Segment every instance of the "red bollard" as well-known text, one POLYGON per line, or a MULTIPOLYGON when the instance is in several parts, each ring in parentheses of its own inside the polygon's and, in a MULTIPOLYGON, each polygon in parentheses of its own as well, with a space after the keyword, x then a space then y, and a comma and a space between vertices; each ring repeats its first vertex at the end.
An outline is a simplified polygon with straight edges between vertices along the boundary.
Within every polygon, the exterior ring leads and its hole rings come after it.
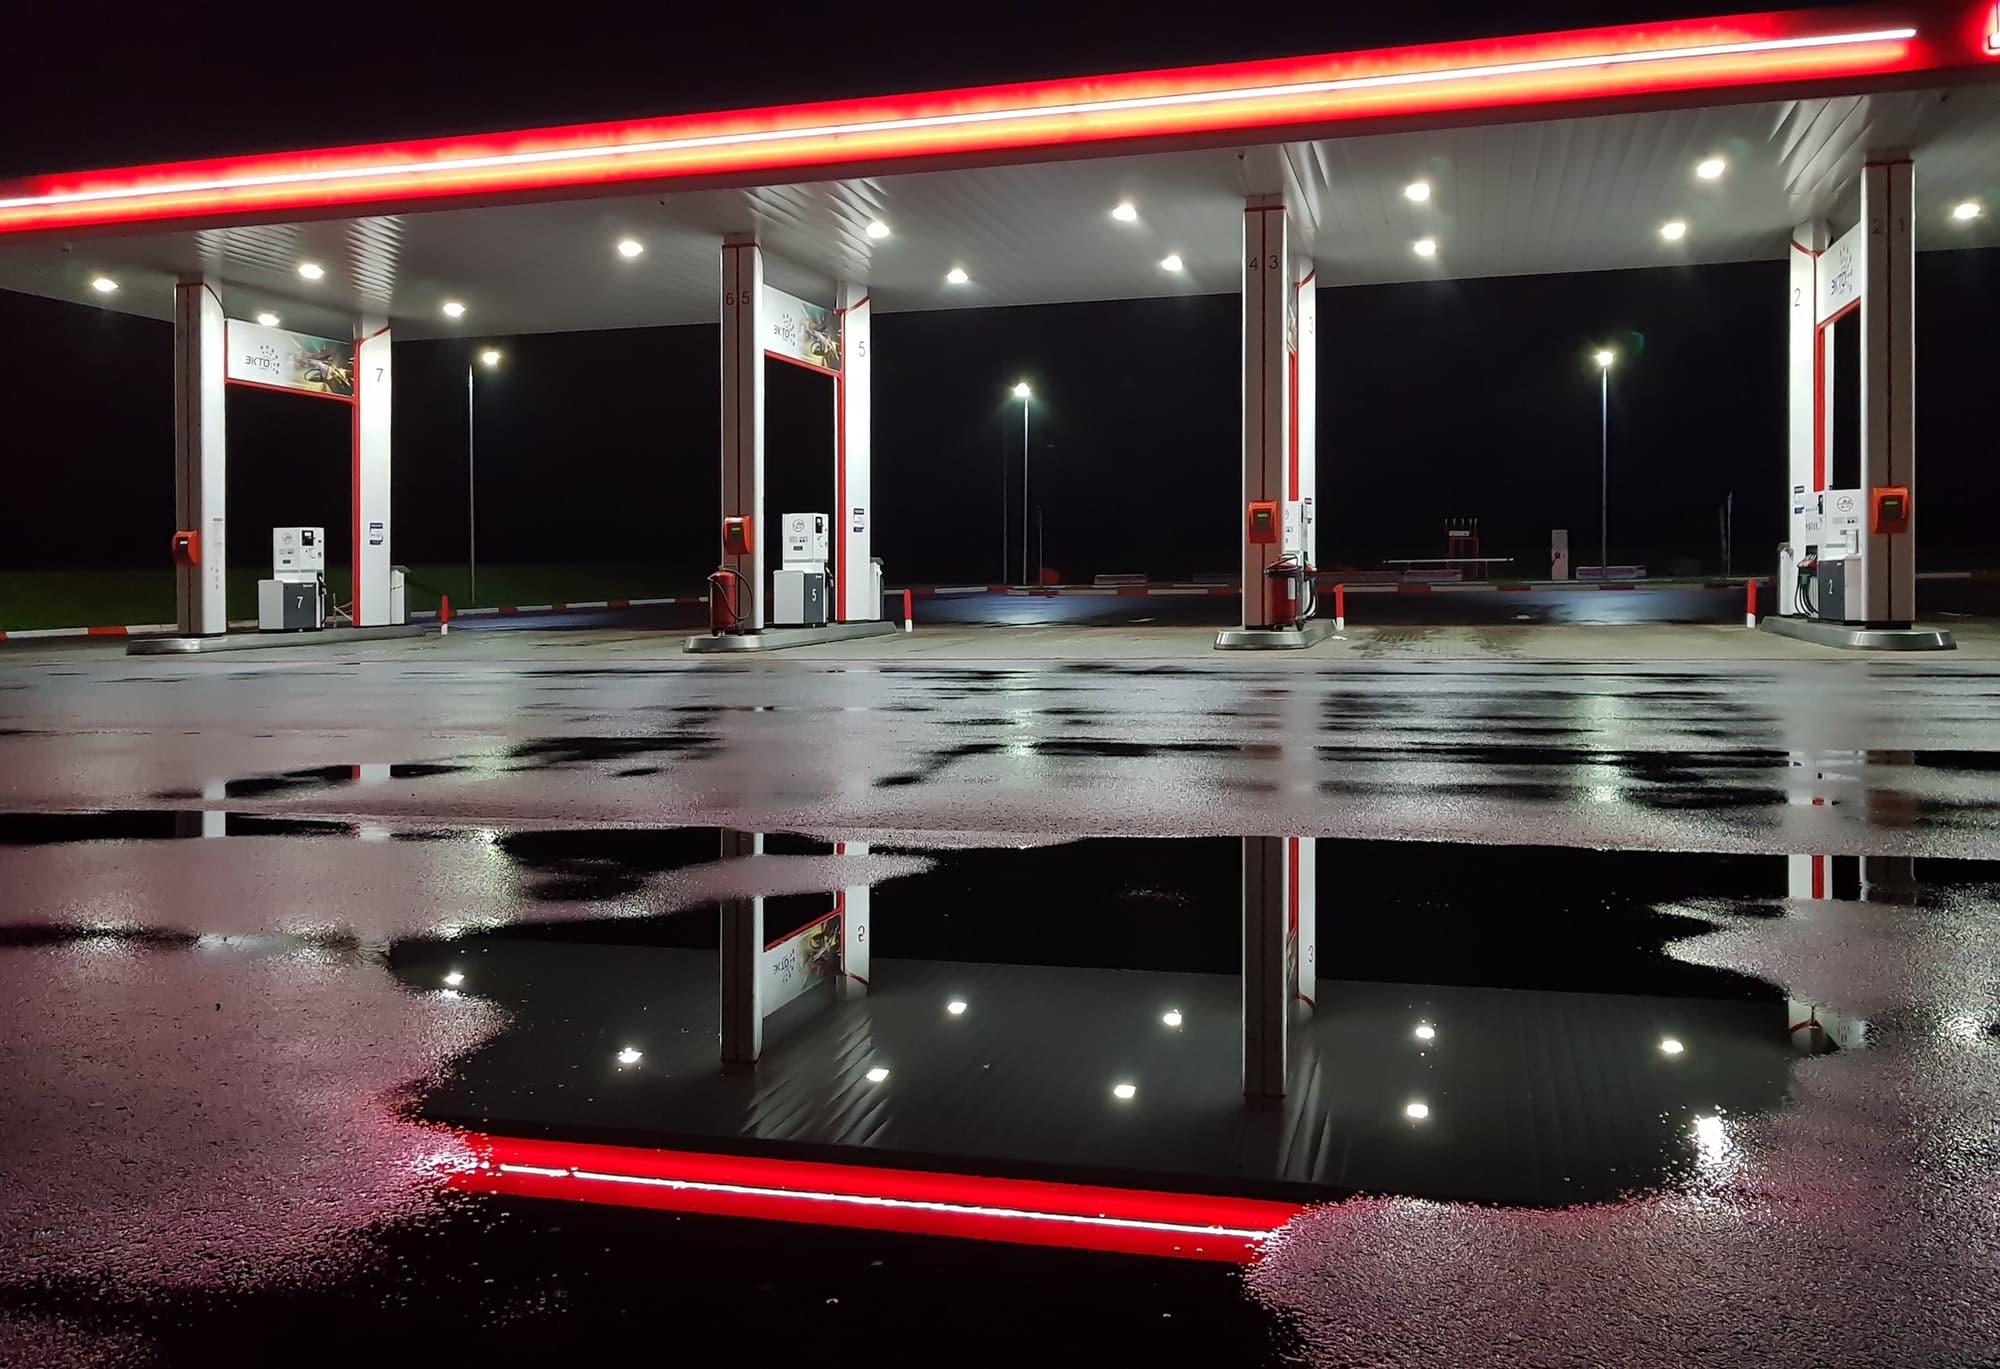
POLYGON ((438 615, 438 620, 441 634, 447 631, 451 616, 450 596, 441 594, 438 615))
POLYGON ((902 593, 903 600, 904 618, 903 631, 908 632, 913 632, 912 601, 912 592, 906 588, 902 593))
POLYGON ((1336 631, 1345 631, 1344 584, 1335 584, 1335 623, 1336 631))
POLYGON ((1746 587, 1747 593, 1745 627, 1754 629, 1757 625, 1757 580, 1753 578, 1747 581, 1746 587))

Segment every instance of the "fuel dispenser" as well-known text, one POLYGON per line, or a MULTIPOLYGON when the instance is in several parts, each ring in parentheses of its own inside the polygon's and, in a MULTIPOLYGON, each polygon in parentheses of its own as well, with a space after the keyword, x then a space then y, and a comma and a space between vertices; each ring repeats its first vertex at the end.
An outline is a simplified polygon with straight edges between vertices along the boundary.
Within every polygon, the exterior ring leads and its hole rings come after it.
POLYGON ((781 568, 774 574, 773 623, 780 626, 823 626, 827 623, 829 529, 830 517, 822 513, 789 513, 782 515, 781 568))
POLYGON ((273 576, 258 583, 258 625, 260 631, 321 630, 326 620, 325 529, 314 527, 280 527, 272 529, 273 576))
MULTIPOLYGON (((1248 541, 1275 549, 1264 567, 1265 626, 1272 629, 1297 628, 1312 617, 1317 607, 1313 568, 1308 561, 1312 515, 1311 501, 1255 501, 1248 506, 1248 541)), ((1256 587, 1245 585, 1245 593, 1256 593, 1256 587)))
POLYGON ((1832 623, 1863 624, 1880 620, 1883 615, 1866 607, 1868 542, 1871 536, 1907 534, 1910 526, 1911 502, 1907 487, 1876 487, 1872 489, 1829 489, 1816 494, 1804 526, 1810 541, 1796 550, 1788 543, 1780 546, 1780 584, 1792 587, 1788 612, 1832 623))

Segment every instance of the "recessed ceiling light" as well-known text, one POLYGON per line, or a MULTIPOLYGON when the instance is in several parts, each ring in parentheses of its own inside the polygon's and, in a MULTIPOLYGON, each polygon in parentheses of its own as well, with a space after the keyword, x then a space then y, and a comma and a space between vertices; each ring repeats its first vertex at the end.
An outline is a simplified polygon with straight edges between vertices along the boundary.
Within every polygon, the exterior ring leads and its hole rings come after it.
POLYGON ((1982 212, 1982 207, 1977 201, 1967 200, 1956 205, 1951 212, 1953 219, 1961 222, 1970 221, 1979 217, 1982 212))
POLYGON ((466 306, 461 302, 453 300, 445 302, 442 306, 442 311, 445 316, 452 319, 462 318, 466 311, 466 306))
POLYGON ((963 268, 953 266, 946 275, 947 282, 954 285, 962 285, 968 282, 969 276, 963 268))
POLYGON ((117 282, 105 276, 96 276, 90 283, 92 289, 101 294, 107 294, 115 292, 118 288, 117 282))
POLYGON ((257 313, 255 321, 260 325, 266 327, 277 327, 280 322, 280 317, 274 313, 267 311, 257 313))
POLYGON ((324 268, 317 263, 308 261, 300 263, 297 268, 298 275, 304 279, 317 281, 324 276, 324 268))
POLYGON ((953 1015, 961 1015, 967 1010, 968 1004, 963 1000, 952 1000, 947 1005, 947 1012, 953 1015))
POLYGON ((890 1071, 884 1067, 877 1066, 868 1070, 865 1075, 868 1082, 875 1083, 883 1082, 889 1077, 890 1071))
POLYGON ((1677 241, 1682 239, 1687 231, 1687 224, 1681 220, 1670 220, 1662 225, 1659 231, 1661 236, 1668 241, 1677 241))
POLYGON ((1427 1042, 1434 1040, 1436 1036, 1436 1029, 1428 1023, 1420 1023, 1414 1030, 1415 1037, 1419 1040, 1427 1042))
POLYGON ((1413 243, 1413 250, 1416 254, 1427 258, 1435 255, 1437 250, 1437 243, 1435 239, 1430 237, 1420 239, 1413 243))
POLYGON ((1114 1097, 1120 1100, 1129 1100, 1136 1096, 1136 1085, 1129 1083, 1117 1083, 1112 1090, 1114 1097))
POLYGON ((1162 1019, 1163 1024, 1171 1028, 1179 1028, 1183 1022, 1183 1015, 1179 1009, 1169 1009, 1163 1014, 1162 1019))
POLYGON ((1413 1101, 1405 1105, 1404 1115, 1411 1120, 1421 1121, 1427 1119, 1430 1113, 1428 1105, 1420 1101, 1413 1101))
POLYGON ((1679 1056, 1685 1048, 1682 1042, 1677 1039, 1669 1037, 1661 1040, 1658 1047, 1662 1053, 1671 1056, 1679 1056))
POLYGON ((488 348, 481 352, 480 359, 483 364, 489 367, 497 366, 502 359, 502 354, 498 349, 488 348))
POLYGON ((879 220, 869 222, 865 230, 867 236, 872 239, 884 239, 891 235, 891 230, 887 224, 879 220))
POLYGON ((1700 179, 1711 180, 1719 179, 1725 172, 1727 164, 1722 157, 1710 157, 1698 163, 1695 172, 1700 179))
POLYGON ((1415 203, 1422 203, 1428 201, 1431 195, 1431 186, 1427 181, 1419 180, 1413 182, 1406 186, 1403 193, 1406 198, 1415 203))
POLYGON ((627 238, 617 242, 616 251, 625 258, 636 258, 644 252, 644 245, 636 239, 627 238))
POLYGON ((1135 206, 1128 201, 1119 203, 1111 212, 1113 218, 1119 221, 1128 223, 1136 221, 1138 216, 1135 206))
POLYGON ((1170 254, 1160 262, 1161 267, 1170 272, 1178 272, 1182 270, 1184 265, 1182 258, 1177 254, 1170 254))
POLYGON ((629 1046, 620 1049, 615 1058, 618 1064, 622 1066, 627 1066, 638 1063, 642 1059, 643 1053, 637 1048, 629 1046))

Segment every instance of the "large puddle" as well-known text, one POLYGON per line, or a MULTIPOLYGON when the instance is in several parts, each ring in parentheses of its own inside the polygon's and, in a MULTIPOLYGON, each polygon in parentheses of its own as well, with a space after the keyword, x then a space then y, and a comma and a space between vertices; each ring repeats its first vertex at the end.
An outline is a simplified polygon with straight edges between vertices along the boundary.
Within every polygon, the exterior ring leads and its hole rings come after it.
MULTIPOLYGON (((0 1326, 42 1348, 40 1288, 176 1289, 182 1310, 323 1261, 345 1298, 381 1286, 385 1255, 506 1227, 556 1255, 570 1238, 674 1245, 684 1231, 719 1249, 784 1229, 788 1252, 838 1238, 742 1217, 982 1239, 1255 1259, 1260 1239, 1218 1248, 1216 1234, 1315 1204, 1399 1200, 1553 1212, 1701 1197, 1742 1174, 1739 1138, 1795 1106, 1802 1070, 1839 1070, 1910 1029, 1875 985, 1849 999, 1821 973, 1800 984, 1749 955, 1710 953, 1846 908, 1940 919, 2000 903, 2000 868, 1989 862, 1628 852, 1410 842, 1213 838, 855 840, 827 834, 729 834, 714 828, 424 829, 241 812, 140 810, 0 816, 0 969, 33 1022, 0 1051, 17 1117, 2 1151, 0 1326), (1268 853, 1283 875, 1282 1087, 1246 1099, 1246 1078, 1271 1051, 1245 961, 1247 868, 1268 853), (750 973, 762 998, 754 1068, 726 1038, 730 989, 750 973), (900 1177, 857 1197, 828 1166, 900 1177), (1015 1231, 1026 1194, 1061 1238, 1015 1231), (816 1183, 816 1212, 770 1210, 816 1183), (1161 1207, 1175 1193, 1248 1207, 1161 1207)), ((530 1274, 514 1250, 509 1297, 551 1297, 561 1272, 530 1274)), ((255 791, 355 781, 338 766, 255 791)), ((156 1320, 129 1307, 86 1343, 156 1320)), ((1976 1006, 1955 1030, 1993 1031, 1976 1006)))

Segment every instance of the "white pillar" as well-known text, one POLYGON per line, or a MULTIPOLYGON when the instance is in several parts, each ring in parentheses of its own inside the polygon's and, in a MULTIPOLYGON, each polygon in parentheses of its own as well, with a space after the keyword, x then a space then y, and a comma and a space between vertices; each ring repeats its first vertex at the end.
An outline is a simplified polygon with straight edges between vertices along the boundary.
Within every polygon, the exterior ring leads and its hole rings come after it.
MULTIPOLYGON (((1912 210, 1913 164, 1907 157, 1872 159, 1862 168, 1861 211, 1865 233, 1861 327, 1861 487, 1865 498, 1883 486, 1909 488, 1914 510, 1914 264, 1912 210)), ((1908 624, 1913 618, 1915 590, 1914 517, 1909 531, 1894 534, 1873 532, 1872 503, 1864 531, 1866 538, 1866 591, 1859 618, 1870 623, 1908 624)))
POLYGON ((1291 497, 1303 502, 1306 532, 1305 559, 1309 565, 1318 566, 1317 525, 1324 508, 1317 499, 1316 344, 1316 277, 1310 260, 1296 256, 1291 268, 1301 276, 1295 291, 1296 342, 1291 373, 1293 392, 1291 497))
POLYGON ((836 307, 840 321, 842 369, 838 377, 836 453, 835 566, 835 621, 877 621, 883 617, 882 606, 872 587, 871 558, 873 516, 871 444, 871 307, 866 288, 844 281, 837 286, 836 307))
POLYGON ((1288 497, 1291 405, 1290 369, 1296 336, 1293 327, 1296 300, 1289 258, 1287 217, 1282 195, 1251 196, 1245 207, 1242 258, 1242 495, 1236 514, 1241 555, 1241 623, 1246 628, 1268 626, 1264 582, 1264 569, 1283 550, 1278 544, 1250 542, 1247 509, 1252 502, 1283 501, 1288 497))
POLYGON ((218 635, 227 631, 226 468, 225 417, 226 321, 216 282, 199 276, 181 280, 176 286, 174 346, 175 419, 175 530, 198 534, 198 564, 176 567, 176 627, 182 635, 218 635))
POLYGON ((1771 613, 1798 614, 1793 566, 1805 547, 1821 541, 1817 494, 1825 485, 1825 397, 1818 351, 1818 271, 1821 257, 1831 238, 1824 222, 1811 222, 1794 229, 1789 261, 1788 342, 1787 542, 1793 549, 1793 561, 1780 566, 1771 613))
POLYGON ((1288 914, 1286 894, 1286 839, 1275 837, 1243 837, 1242 842, 1242 964, 1241 988, 1243 1052, 1243 1094, 1254 1099, 1283 1097, 1286 1083, 1287 1038, 1292 986, 1287 964, 1288 914))
POLYGON ((1290 910, 1294 995, 1309 1007, 1317 1006, 1317 933, 1316 929, 1317 861, 1317 838, 1289 838, 1287 881, 1290 910))
MULTIPOLYGON (((760 897, 725 898, 720 904, 720 1022, 721 1058, 724 1070, 751 1068, 760 1057, 763 1018, 761 973, 764 944, 764 900, 760 897)), ((723 829, 720 859, 729 860, 762 853, 763 835, 723 829)))
POLYGON ((754 241, 726 239, 721 252, 721 517, 748 517, 752 536, 750 554, 732 557, 725 548, 720 562, 743 577, 743 624, 752 631, 764 628, 766 595, 765 548, 777 533, 764 519, 764 367, 763 272, 761 250, 754 241))
POLYGON ((355 329, 355 371, 352 452, 351 514, 353 522, 351 598, 352 620, 358 627, 390 624, 392 340, 386 320, 365 318, 355 329))
MULTIPOLYGON (((841 966, 840 989, 843 996, 867 993, 871 971, 870 958, 870 885, 863 883, 841 887, 841 966)), ((836 844, 836 853, 842 855, 868 855, 868 843, 848 842, 836 844)))

